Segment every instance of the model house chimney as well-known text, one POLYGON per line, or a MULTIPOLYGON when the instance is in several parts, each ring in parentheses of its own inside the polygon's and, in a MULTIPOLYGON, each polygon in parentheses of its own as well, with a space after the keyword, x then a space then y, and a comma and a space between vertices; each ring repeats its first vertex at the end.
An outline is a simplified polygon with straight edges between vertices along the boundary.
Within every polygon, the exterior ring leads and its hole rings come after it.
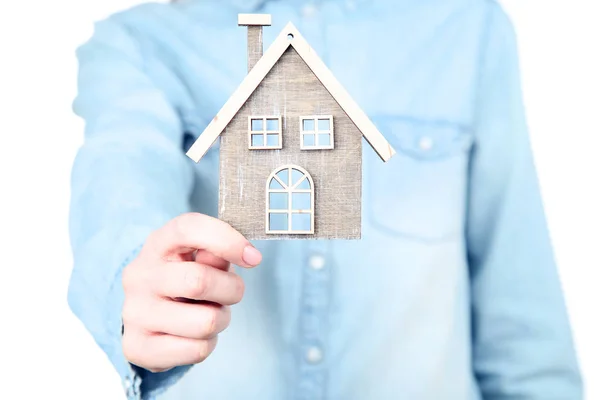
POLYGON ((271 26, 271 14, 238 14, 238 26, 248 26, 248 49, 247 53, 248 61, 248 71, 249 73, 262 56, 263 54, 263 26, 271 26))

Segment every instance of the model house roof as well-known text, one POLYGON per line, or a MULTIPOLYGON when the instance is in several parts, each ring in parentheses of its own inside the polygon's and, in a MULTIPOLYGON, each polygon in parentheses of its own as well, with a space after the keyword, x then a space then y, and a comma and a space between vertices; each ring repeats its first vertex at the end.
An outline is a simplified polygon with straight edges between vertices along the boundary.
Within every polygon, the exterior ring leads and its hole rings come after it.
POLYGON ((292 46, 360 131, 374 150, 384 162, 389 160, 396 152, 373 123, 347 92, 291 22, 282 31, 274 42, 263 56, 250 71, 241 84, 187 152, 188 156, 196 162, 200 160, 257 88, 288 48, 292 46))

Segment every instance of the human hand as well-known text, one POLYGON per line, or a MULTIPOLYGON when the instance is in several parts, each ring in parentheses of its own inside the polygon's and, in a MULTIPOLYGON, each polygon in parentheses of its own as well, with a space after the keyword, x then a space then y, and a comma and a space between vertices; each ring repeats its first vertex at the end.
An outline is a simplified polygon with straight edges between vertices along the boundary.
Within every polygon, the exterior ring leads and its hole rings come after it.
POLYGON ((122 340, 124 355, 129 362, 153 372, 162 372, 178 366, 200 363, 210 355, 217 343, 217 335, 229 325, 231 315, 229 306, 241 301, 244 291, 244 284, 241 278, 230 269, 230 263, 249 268, 259 264, 263 256, 241 234, 225 222, 202 214, 190 213, 175 218, 149 236, 138 256, 124 270, 122 276, 125 297, 122 315, 124 332, 122 340))

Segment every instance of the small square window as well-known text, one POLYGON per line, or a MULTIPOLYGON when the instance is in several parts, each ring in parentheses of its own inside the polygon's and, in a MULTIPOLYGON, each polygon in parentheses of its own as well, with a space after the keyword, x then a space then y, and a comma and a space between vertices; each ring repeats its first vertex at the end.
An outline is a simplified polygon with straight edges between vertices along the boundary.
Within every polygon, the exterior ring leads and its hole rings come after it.
POLYGON ((306 147, 315 145, 315 135, 313 134, 303 134, 303 145, 306 147))
POLYGON ((251 130, 254 131, 263 131, 263 119, 252 119, 251 122, 251 130))
POLYGON ((279 131, 279 119, 267 119, 267 123, 266 130, 269 131, 275 131, 275 132, 279 131))
POLYGON ((318 122, 318 130, 321 131, 329 131, 330 129, 330 120, 328 119, 319 119, 318 122))
POLYGON ((301 149, 304 150, 330 150, 334 148, 334 135, 333 116, 327 115, 318 115, 314 116, 300 116, 301 129, 300 131, 301 149))
POLYGON ((282 149, 281 117, 273 116, 267 116, 261 117, 257 116, 249 117, 249 127, 250 143, 249 148, 252 149, 262 150, 269 149, 282 149))
POLYGON ((274 231, 288 231, 289 228, 288 223, 288 213, 269 213, 269 230, 274 231))
POLYGON ((279 134, 268 134, 267 137, 267 146, 271 147, 275 147, 279 146, 279 134))
POLYGON ((303 131, 314 131, 315 129, 315 121, 312 119, 304 119, 303 122, 303 131))

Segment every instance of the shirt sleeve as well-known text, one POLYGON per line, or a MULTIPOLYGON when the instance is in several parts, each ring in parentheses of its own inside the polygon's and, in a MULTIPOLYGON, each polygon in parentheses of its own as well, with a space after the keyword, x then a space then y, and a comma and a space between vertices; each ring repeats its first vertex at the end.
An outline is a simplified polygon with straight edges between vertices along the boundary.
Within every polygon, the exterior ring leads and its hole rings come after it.
POLYGON ((549 400, 582 398, 581 380, 546 222, 528 136, 522 101, 515 35, 510 22, 497 3, 489 2, 491 6, 487 26, 489 31, 484 44, 477 102, 475 141, 470 169, 469 205, 467 229, 468 253, 472 286, 473 361, 475 374, 484 400, 508 399, 549 400))
POLYGON ((182 367, 163 373, 154 374, 129 364, 124 357, 121 344, 121 312, 124 294, 121 283, 121 271, 136 255, 148 234, 179 214, 189 211, 189 198, 193 184, 193 163, 185 157, 182 147, 183 129, 177 109, 153 83, 144 70, 144 61, 136 42, 123 26, 110 19, 97 24, 92 38, 77 50, 79 64, 78 95, 74 103, 74 111, 86 121, 84 142, 76 157, 72 172, 72 192, 70 214, 70 231, 74 262, 67 300, 73 312, 83 323, 106 354, 122 378, 129 398, 149 398, 173 384, 189 367, 182 367))

